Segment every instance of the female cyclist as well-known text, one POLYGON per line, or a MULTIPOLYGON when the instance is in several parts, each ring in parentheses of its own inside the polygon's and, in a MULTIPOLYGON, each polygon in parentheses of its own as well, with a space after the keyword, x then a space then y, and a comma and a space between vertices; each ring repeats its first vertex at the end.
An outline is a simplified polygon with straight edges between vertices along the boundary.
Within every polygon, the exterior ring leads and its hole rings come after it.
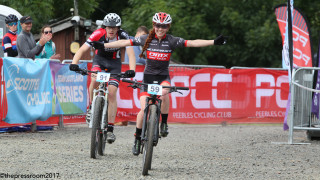
MULTIPOLYGON (((167 33, 172 23, 172 19, 170 15, 160 11, 153 16, 153 28, 148 35, 144 35, 130 40, 122 40, 110 43, 104 43, 94 42, 94 46, 97 48, 112 48, 130 46, 143 46, 142 52, 139 57, 146 56, 147 60, 143 80, 144 83, 153 83, 157 81, 159 85, 170 86, 170 79, 168 67, 171 55, 175 48, 180 47, 203 47, 213 45, 222 45, 226 43, 226 37, 221 35, 214 40, 185 40, 179 37, 175 37, 167 33)), ((143 111, 145 107, 145 102, 147 94, 145 88, 142 92, 140 97, 141 109, 137 116, 135 139, 134 145, 132 151, 134 155, 139 155, 140 151, 142 126, 143 116, 143 111)), ((161 117, 162 121, 160 127, 160 135, 164 137, 168 136, 168 129, 167 120, 169 109, 169 96, 166 95, 162 97, 161 117)), ((168 94, 167 93, 168 89, 163 89, 163 94, 168 94)))

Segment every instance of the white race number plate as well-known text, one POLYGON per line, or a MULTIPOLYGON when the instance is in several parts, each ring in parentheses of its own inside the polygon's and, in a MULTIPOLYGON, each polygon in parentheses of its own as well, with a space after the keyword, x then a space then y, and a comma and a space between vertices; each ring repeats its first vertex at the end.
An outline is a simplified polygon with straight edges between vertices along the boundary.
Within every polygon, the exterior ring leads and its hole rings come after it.
POLYGON ((148 87, 148 92, 149 94, 158 95, 162 95, 162 86, 157 84, 149 84, 148 87))
POLYGON ((108 82, 110 77, 110 73, 100 72, 98 72, 96 81, 99 82, 108 82))

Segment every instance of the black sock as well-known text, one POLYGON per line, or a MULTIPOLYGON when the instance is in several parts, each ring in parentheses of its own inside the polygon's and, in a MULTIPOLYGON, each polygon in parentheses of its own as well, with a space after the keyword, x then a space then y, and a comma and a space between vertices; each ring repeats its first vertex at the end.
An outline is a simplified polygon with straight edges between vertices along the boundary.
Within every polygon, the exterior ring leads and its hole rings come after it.
POLYGON ((161 114, 162 119, 162 123, 168 124, 167 123, 168 114, 161 114))
POLYGON ((114 124, 112 123, 108 123, 107 128, 107 132, 113 132, 114 126, 114 124))
POLYGON ((141 135, 142 129, 136 128, 136 132, 135 135, 136 139, 141 140, 141 135))

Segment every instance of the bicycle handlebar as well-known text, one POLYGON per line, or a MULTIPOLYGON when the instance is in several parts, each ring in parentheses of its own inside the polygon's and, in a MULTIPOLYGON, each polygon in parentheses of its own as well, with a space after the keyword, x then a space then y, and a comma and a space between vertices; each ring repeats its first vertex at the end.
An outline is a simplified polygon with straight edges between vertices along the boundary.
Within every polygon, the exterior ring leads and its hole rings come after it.
MULTIPOLYGON (((89 75, 89 73, 94 73, 96 74, 100 71, 93 71, 85 69, 79 68, 79 66, 70 66, 70 70, 80 74, 83 75, 89 75)), ((110 76, 113 76, 123 78, 128 78, 126 74, 124 73, 110 73, 110 76)))
MULTIPOLYGON (((136 88, 141 88, 141 86, 146 86, 149 84, 141 82, 137 82, 137 80, 134 81, 126 79, 122 79, 123 82, 132 83, 131 87, 135 89, 136 88)), ((164 88, 168 88, 174 91, 179 90, 189 90, 189 88, 188 87, 184 87, 170 86, 161 86, 164 88)))

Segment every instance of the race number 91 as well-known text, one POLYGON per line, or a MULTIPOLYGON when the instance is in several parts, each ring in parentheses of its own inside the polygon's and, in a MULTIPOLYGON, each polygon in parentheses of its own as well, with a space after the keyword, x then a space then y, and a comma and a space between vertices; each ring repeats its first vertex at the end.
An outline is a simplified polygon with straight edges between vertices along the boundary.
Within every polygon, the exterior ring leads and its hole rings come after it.
POLYGON ((110 78, 110 73, 100 72, 98 72, 96 81, 99 82, 108 82, 110 78))

